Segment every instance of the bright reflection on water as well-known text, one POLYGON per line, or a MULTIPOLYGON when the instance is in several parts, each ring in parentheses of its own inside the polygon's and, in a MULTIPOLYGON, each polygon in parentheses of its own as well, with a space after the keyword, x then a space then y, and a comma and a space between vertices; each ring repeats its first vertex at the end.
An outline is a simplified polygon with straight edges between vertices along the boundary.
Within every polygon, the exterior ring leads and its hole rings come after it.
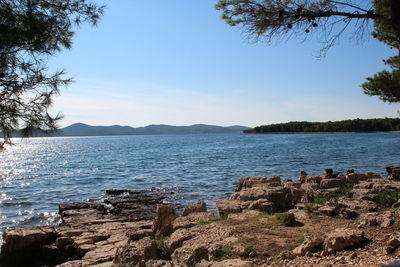
POLYGON ((313 174, 321 173, 327 166, 339 171, 354 167, 359 172, 370 171, 383 172, 386 165, 400 165, 400 133, 380 133, 375 134, 295 135, 239 135, 231 134, 151 136, 129 136, 74 138, 37 138, 25 140, 15 140, 16 145, 0 154, 0 229, 15 225, 51 224, 57 221, 58 203, 101 198, 105 190, 112 188, 143 189, 172 187, 175 192, 174 198, 183 204, 203 198, 212 207, 215 200, 225 197, 233 190, 235 181, 241 176, 250 175, 268 176, 277 175, 296 179, 301 169, 313 174))

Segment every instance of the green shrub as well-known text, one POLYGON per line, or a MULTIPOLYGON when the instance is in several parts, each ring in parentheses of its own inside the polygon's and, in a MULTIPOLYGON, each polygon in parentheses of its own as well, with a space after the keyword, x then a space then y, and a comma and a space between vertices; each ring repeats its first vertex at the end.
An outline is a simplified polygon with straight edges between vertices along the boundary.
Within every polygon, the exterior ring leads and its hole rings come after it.
POLYGON ((153 243, 157 250, 159 258, 162 260, 171 260, 170 249, 166 242, 165 242, 168 237, 163 237, 160 239, 155 239, 154 238, 153 243))
POLYGON ((326 202, 327 201, 326 198, 322 197, 323 196, 314 195, 314 199, 313 203, 321 205, 324 205, 326 202))
POLYGON ((339 188, 335 191, 330 194, 330 197, 336 197, 334 198, 343 197, 352 197, 352 188, 348 187, 342 187, 340 188, 339 188))
POLYGON ((252 243, 248 243, 250 244, 247 244, 245 249, 243 253, 240 254, 241 258, 242 257, 248 258, 248 256, 249 258, 251 251, 252 253, 254 248, 252 243))
POLYGON ((386 190, 388 191, 382 191, 378 193, 376 199, 376 203, 377 203, 379 208, 389 208, 400 199, 400 191, 390 191, 386 190))

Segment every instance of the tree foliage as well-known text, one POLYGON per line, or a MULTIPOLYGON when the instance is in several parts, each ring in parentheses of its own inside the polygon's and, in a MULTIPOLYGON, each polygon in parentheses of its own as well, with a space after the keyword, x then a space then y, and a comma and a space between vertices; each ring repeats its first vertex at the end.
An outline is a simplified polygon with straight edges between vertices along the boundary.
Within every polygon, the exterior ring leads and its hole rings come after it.
POLYGON ((284 123, 267 125, 255 127, 254 129, 245 131, 247 133, 280 133, 285 132, 289 133, 304 132, 369 132, 392 131, 400 131, 400 118, 386 118, 384 119, 359 119, 338 121, 318 122, 299 121, 284 123))
POLYGON ((51 131, 57 129, 57 121, 63 116, 57 115, 51 116, 48 110, 51 106, 54 95, 59 93, 60 87, 67 85, 73 80, 66 77, 63 70, 53 73, 49 72, 46 64, 49 56, 53 55, 60 51, 71 47, 75 27, 85 22, 95 25, 103 11, 103 7, 86 0, 0 0, 0 131, 2 135, 0 142, 0 150, 7 144, 11 144, 11 138, 14 132, 21 129, 24 136, 28 136, 33 130, 41 129, 45 131, 51 131))
MULTIPOLYGON (((300 37, 303 41, 312 34, 318 36, 324 44, 321 50, 321 56, 325 55, 329 48, 333 46, 347 29, 354 29, 353 35, 357 41, 362 41, 367 33, 394 49, 400 49, 400 0, 394 0, 286 0, 220 0, 215 7, 222 12, 222 17, 229 25, 240 27, 247 37, 256 41, 263 40, 270 41, 283 38, 300 37), (370 22, 374 22, 373 31, 370 27, 370 22)), ((400 102, 400 60, 398 55, 384 61, 390 69, 378 73, 374 76, 369 78, 362 86, 366 94, 378 96, 384 101, 393 102, 400 102)))

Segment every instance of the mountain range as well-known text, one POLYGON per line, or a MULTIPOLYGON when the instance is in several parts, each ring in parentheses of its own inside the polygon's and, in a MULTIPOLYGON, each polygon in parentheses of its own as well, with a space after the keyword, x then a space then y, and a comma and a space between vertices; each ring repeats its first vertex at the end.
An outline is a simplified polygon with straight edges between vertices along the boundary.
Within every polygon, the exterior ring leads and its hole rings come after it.
POLYGON ((122 135, 151 135, 174 134, 200 134, 223 133, 241 133, 245 130, 252 129, 244 126, 233 126, 225 127, 212 125, 198 124, 187 126, 156 125, 151 125, 143 127, 138 127, 136 128, 128 126, 121 126, 117 125, 109 126, 93 126, 81 123, 76 123, 59 130, 54 136, 99 136, 122 135))

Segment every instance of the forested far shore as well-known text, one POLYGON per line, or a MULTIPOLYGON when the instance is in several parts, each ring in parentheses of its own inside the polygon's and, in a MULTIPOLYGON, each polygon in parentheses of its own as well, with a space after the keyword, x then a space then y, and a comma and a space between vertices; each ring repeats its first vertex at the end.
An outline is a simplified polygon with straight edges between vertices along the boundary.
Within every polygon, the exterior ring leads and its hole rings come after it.
POLYGON ((256 133, 254 134, 263 133, 308 133, 349 132, 379 132, 400 131, 400 118, 381 118, 379 119, 358 119, 337 121, 319 122, 298 121, 258 126, 253 129, 242 131, 245 133, 256 133))

